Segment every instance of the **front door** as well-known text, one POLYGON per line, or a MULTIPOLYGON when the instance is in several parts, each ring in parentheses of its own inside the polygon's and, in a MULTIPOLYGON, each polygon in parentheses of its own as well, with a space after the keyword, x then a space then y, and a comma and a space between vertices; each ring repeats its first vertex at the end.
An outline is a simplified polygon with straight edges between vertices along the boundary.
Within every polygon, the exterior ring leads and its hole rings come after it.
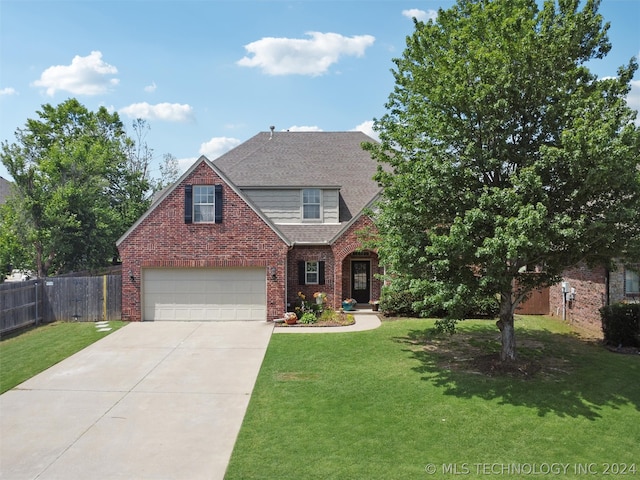
POLYGON ((368 303, 370 300, 371 287, 370 272, 370 261, 352 261, 351 272, 352 297, 359 303, 368 303))

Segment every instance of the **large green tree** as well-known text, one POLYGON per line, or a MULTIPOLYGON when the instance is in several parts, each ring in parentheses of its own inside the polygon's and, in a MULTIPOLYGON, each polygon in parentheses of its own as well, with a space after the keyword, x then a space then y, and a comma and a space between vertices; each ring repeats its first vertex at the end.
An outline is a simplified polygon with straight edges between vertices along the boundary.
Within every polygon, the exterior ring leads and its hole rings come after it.
POLYGON ((99 267, 109 263, 116 256, 115 241, 148 206, 149 181, 139 171, 132 169, 127 155, 132 149, 133 140, 127 136, 117 113, 109 113, 103 106, 96 112, 89 111, 75 99, 69 99, 56 107, 46 104, 37 112, 39 119, 28 119, 25 127, 16 131, 16 143, 3 142, 0 159, 14 179, 15 184, 14 193, 4 209, 1 220, 4 230, 4 258, 8 257, 15 266, 34 269, 39 277, 55 273, 99 267), (21 249, 14 248, 17 243, 21 249))
POLYGON ((573 0, 545 1, 541 8, 535 0, 460 0, 451 9, 439 11, 436 21, 417 22, 402 57, 394 60, 395 87, 386 106, 388 112, 374 123, 382 143, 366 146, 382 164, 376 179, 385 187, 377 219, 380 232, 380 256, 392 275, 409 281, 425 300, 446 306, 451 322, 464 317, 469 304, 480 297, 495 296, 500 307, 498 326, 501 332, 503 361, 516 359, 514 310, 534 287, 557 283, 564 268, 581 262, 609 262, 614 256, 632 256, 640 238, 639 128, 634 124, 635 114, 624 101, 637 65, 635 59, 619 68, 617 78, 598 79, 588 68, 586 62, 606 56, 611 47, 597 0, 573 0))

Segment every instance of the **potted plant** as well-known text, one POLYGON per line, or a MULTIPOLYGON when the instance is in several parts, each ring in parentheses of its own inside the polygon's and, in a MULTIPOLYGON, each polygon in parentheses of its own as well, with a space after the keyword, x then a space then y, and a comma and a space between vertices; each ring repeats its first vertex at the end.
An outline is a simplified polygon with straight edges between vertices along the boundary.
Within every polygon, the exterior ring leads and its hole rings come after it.
POLYGON ((378 311, 379 309, 379 300, 370 299, 369 303, 372 307, 372 311, 378 311))
POLYGON ((351 298, 348 298, 342 301, 342 307, 344 311, 349 311, 353 310, 356 304, 357 303, 355 299, 351 298))
POLYGON ((293 325, 297 323, 298 318, 295 312, 286 312, 284 315, 284 319, 286 324, 289 325, 293 325))
POLYGON ((320 305, 321 305, 325 302, 327 295, 325 292, 315 292, 314 295, 313 295, 316 300, 316 303, 320 305))

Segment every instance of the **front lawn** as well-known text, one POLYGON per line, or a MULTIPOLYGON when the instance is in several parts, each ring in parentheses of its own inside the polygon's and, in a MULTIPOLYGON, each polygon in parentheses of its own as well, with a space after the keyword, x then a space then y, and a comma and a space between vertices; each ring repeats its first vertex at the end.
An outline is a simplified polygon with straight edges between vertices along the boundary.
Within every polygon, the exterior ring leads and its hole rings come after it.
POLYGON ((488 475, 527 478, 531 476, 559 473, 568 478, 593 477, 580 471, 600 474, 633 470, 640 477, 640 356, 613 354, 592 341, 581 339, 559 320, 540 317, 518 317, 516 324, 520 361, 515 368, 503 370, 493 360, 499 349, 499 335, 493 321, 469 321, 459 324, 461 334, 450 337, 434 337, 430 332, 434 321, 411 319, 385 322, 374 331, 337 334, 273 335, 268 348, 225 479, 368 479, 453 478, 462 473, 466 478, 479 478, 488 475))
POLYGON ((11 336, 0 341, 0 394, 10 389, 109 334, 127 323, 119 321, 110 321, 111 330, 107 332, 100 332, 92 322, 56 322, 39 326, 11 336))

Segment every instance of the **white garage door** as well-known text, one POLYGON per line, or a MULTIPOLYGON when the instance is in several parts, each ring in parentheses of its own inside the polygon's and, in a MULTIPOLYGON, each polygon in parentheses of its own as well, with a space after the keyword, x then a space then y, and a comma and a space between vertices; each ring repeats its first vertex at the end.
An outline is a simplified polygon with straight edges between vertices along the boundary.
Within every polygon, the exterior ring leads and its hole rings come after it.
POLYGON ((266 320, 266 273, 264 268, 236 268, 202 269, 195 268, 191 269, 147 269, 143 271, 143 296, 144 320, 162 321, 164 320, 193 321, 240 320, 266 320))

